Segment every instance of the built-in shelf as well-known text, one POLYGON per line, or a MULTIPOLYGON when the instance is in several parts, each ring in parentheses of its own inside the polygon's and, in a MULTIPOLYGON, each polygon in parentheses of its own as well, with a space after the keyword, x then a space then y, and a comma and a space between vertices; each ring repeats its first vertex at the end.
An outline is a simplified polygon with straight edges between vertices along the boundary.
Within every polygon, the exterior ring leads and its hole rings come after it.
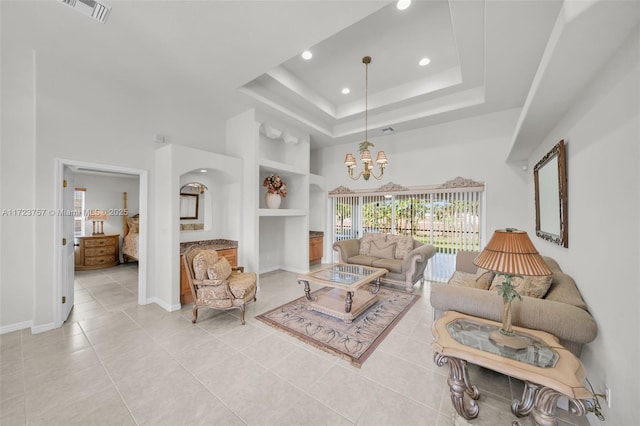
POLYGON ((306 209, 270 209, 260 208, 258 211, 259 216, 282 217, 302 216, 306 216, 308 212, 306 209))
POLYGON ((259 163, 260 169, 272 173, 280 174, 284 173, 302 175, 307 175, 306 171, 302 168, 298 166, 279 162, 266 159, 261 159, 259 163))

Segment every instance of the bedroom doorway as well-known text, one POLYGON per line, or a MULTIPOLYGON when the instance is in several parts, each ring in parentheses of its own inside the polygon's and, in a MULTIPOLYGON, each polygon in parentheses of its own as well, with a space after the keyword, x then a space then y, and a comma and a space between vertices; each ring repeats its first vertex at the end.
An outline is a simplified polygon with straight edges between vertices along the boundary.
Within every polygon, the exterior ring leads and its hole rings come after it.
MULTIPOLYGON (((126 182, 131 193, 137 193, 135 200, 129 199, 130 205, 136 209, 141 219, 139 227, 139 255, 137 268, 137 304, 147 304, 147 232, 146 217, 148 198, 148 171, 117 166, 67 160, 56 160, 56 183, 68 179, 67 186, 75 186, 82 182, 92 182, 94 188, 93 197, 88 190, 85 211, 98 209, 107 210, 111 219, 104 222, 104 235, 117 234, 120 245, 122 241, 123 218, 115 217, 124 215, 121 186, 118 182, 126 182)), ((55 315, 57 326, 61 326, 72 307, 67 305, 67 301, 73 302, 73 296, 67 297, 68 289, 73 289, 76 274, 84 273, 69 267, 69 246, 73 251, 74 239, 70 240, 65 247, 56 243, 56 268, 54 284, 54 297, 55 315)), ((55 243, 65 238, 64 215, 57 215, 54 227, 54 237, 55 243)), ((54 208, 58 211, 65 212, 65 186, 61 184, 54 198, 54 208)), ((88 220, 85 234, 92 236, 92 222, 88 220)), ((118 248, 120 262, 122 262, 121 244, 118 248)), ((76 188, 70 187, 71 192, 76 188)))

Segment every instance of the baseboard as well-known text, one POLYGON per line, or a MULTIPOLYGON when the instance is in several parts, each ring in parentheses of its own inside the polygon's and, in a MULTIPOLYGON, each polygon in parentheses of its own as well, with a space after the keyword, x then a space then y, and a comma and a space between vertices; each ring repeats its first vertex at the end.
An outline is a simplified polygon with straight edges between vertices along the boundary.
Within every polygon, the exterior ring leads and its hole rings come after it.
POLYGON ((0 327, 0 335, 17 331, 24 329, 30 328, 32 323, 31 321, 24 321, 22 322, 16 323, 0 327))
POLYGON ((182 308, 181 304, 176 304, 172 305, 167 303, 163 300, 156 297, 151 298, 147 299, 146 304, 153 303, 154 303, 166 310, 166 311, 171 312, 177 311, 181 309, 182 308))
POLYGON ((42 324, 43 325, 32 326, 31 329, 32 334, 36 334, 41 333, 55 329, 60 327, 61 325, 62 324, 57 324, 53 322, 52 323, 42 324))

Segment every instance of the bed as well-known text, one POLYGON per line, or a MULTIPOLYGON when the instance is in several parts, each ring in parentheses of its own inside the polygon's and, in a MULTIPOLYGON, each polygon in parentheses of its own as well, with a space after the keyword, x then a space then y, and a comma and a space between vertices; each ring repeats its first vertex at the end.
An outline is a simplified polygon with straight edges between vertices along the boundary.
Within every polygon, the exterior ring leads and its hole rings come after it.
POLYGON ((124 264, 130 261, 138 261, 139 257, 138 253, 139 249, 139 214, 129 217, 127 205, 127 193, 124 191, 124 200, 123 231, 124 238, 122 251, 124 264))

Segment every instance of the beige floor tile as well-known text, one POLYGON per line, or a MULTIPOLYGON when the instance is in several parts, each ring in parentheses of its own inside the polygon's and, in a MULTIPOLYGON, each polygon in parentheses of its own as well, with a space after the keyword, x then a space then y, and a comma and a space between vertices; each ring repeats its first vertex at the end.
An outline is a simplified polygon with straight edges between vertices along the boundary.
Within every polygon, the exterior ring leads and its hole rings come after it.
POLYGON ((439 411, 416 402, 396 393, 391 391, 387 391, 383 398, 377 400, 369 401, 357 423, 359 426, 374 425, 378 426, 417 425, 434 425, 438 422, 439 411))
POLYGON ((279 335, 269 334, 251 343, 242 350, 243 355, 244 354, 266 368, 271 368, 289 354, 296 350, 297 346, 280 337, 279 335))
POLYGON ((27 425, 25 399, 23 395, 21 395, 6 400, 0 401, 0 424, 9 426, 18 425, 27 425))
POLYGON ((335 365, 308 390, 309 394, 347 419, 354 423, 358 420, 367 406, 369 401, 383 398, 386 391, 383 387, 368 379, 359 375, 355 372, 353 367, 335 365))
POLYGON ((322 357, 298 347, 285 356, 271 368, 271 371, 304 391, 309 391, 312 386, 331 369, 335 362, 322 357))

